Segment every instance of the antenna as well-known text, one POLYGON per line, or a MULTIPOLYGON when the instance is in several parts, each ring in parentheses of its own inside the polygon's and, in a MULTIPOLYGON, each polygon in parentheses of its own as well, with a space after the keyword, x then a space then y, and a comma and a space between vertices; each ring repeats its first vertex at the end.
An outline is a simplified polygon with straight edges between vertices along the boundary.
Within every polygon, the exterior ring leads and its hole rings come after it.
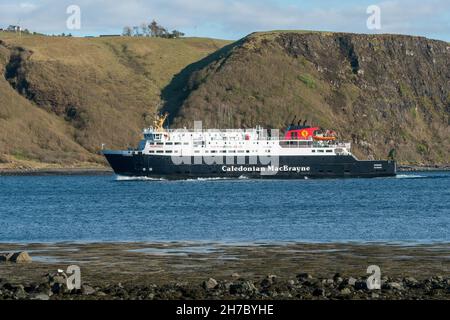
POLYGON ((291 125, 295 124, 295 119, 296 121, 297 116, 295 115, 291 123, 291 125))

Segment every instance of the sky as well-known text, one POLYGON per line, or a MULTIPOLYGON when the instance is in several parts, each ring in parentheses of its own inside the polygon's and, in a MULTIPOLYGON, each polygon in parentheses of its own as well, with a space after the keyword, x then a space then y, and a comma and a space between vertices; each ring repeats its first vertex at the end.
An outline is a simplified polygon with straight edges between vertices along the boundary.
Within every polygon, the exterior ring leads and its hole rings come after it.
POLYGON ((4 28, 11 24, 18 25, 33 31, 49 34, 71 33, 76 36, 80 36, 121 33, 124 26, 138 26, 153 19, 170 30, 177 29, 189 36, 194 36, 236 40, 256 31, 279 30, 311 30, 368 33, 393 33, 426 36, 430 38, 450 41, 450 0, 357 0, 277 0, 110 0, 25 0, 21 1, 7 0, 0 0, 0 27, 4 28), (72 15, 73 11, 67 13, 67 8, 73 4, 80 8, 80 29, 69 29, 66 22, 72 15), (366 13, 370 5, 377 5, 380 9, 379 29, 368 28, 367 21, 371 14, 366 13))

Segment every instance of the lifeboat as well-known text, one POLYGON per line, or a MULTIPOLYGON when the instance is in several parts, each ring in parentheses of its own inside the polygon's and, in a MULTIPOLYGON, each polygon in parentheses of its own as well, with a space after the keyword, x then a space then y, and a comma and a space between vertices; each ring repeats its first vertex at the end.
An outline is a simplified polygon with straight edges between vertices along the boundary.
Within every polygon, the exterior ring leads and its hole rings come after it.
POLYGON ((337 139, 336 134, 334 131, 330 130, 326 130, 326 132, 316 132, 313 136, 313 140, 318 141, 336 141, 337 139))
POLYGON ((333 136, 313 136, 313 139, 316 141, 333 141, 337 140, 337 138, 333 136))

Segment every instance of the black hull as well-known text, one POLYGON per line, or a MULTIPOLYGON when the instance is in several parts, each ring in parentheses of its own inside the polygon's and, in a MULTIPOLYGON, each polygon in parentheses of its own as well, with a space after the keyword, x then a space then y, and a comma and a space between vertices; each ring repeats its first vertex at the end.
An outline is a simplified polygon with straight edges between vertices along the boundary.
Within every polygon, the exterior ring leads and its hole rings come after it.
POLYGON ((202 158, 188 158, 188 164, 175 164, 170 156, 146 155, 134 152, 126 152, 105 151, 104 155, 117 175, 135 177, 146 177, 171 179, 202 178, 238 178, 244 176, 250 178, 273 179, 333 178, 363 178, 388 177, 396 175, 396 161, 360 161, 351 156, 280 156, 277 165, 269 168, 270 164, 251 164, 249 157, 245 157, 245 163, 242 158, 240 163, 236 157, 233 162, 226 162, 223 158, 223 164, 206 164, 202 158))

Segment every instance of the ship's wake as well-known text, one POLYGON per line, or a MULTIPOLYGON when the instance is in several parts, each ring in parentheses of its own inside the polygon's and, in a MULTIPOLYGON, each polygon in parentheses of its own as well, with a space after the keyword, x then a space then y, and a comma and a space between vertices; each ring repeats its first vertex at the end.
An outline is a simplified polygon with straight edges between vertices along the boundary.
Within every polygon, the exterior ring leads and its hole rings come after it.
POLYGON ((158 178, 139 176, 124 176, 116 175, 115 180, 118 181, 166 181, 167 179, 162 178, 158 178))
POLYGON ((401 174, 396 176, 397 179, 417 179, 426 178, 426 176, 410 174, 411 175, 405 174, 401 174))

